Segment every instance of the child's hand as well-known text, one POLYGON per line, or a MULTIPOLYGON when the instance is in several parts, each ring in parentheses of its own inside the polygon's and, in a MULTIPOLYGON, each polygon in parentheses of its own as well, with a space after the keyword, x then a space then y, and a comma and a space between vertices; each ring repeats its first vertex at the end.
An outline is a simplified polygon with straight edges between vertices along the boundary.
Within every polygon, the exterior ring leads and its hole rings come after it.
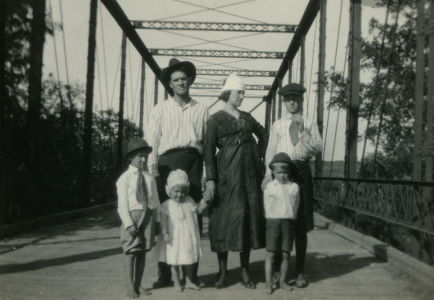
POLYGON ((197 211, 198 211, 199 214, 201 214, 206 208, 208 204, 207 200, 206 202, 205 199, 202 199, 199 204, 198 207, 197 211))
POLYGON ((167 232, 163 232, 163 238, 164 242, 169 243, 170 241, 170 237, 168 233, 167 232))
POLYGON ((137 234, 137 230, 135 226, 133 225, 128 227, 127 226, 127 230, 129 234, 133 237, 135 237, 137 234))

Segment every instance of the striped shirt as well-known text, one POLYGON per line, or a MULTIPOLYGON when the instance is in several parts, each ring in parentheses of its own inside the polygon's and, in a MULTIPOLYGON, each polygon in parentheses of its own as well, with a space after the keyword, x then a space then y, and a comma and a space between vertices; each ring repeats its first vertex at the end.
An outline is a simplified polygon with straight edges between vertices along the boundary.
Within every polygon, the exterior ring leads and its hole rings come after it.
POLYGON ((322 140, 316 122, 308 122, 302 118, 299 114, 289 114, 276 121, 273 125, 271 131, 265 159, 267 170, 267 175, 271 175, 271 170, 269 170, 268 165, 273 158, 274 155, 280 152, 287 153, 293 161, 308 161, 311 157, 313 155, 322 151, 322 140), (303 122, 304 132, 310 137, 300 141, 295 145, 292 144, 290 136, 290 126, 293 119, 299 118, 303 122))
POLYGON ((205 135, 206 123, 209 117, 208 108, 192 99, 183 106, 179 105, 173 98, 169 97, 169 99, 156 105, 150 116, 148 140, 153 148, 148 161, 149 166, 155 165, 158 160, 158 155, 164 154, 168 150, 176 148, 194 147, 202 154, 205 135))

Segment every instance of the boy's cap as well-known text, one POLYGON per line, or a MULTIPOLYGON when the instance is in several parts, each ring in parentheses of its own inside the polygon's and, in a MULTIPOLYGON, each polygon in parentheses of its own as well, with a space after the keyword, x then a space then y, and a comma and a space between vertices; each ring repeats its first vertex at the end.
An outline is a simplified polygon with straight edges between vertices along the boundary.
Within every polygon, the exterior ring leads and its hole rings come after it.
POLYGON ((305 93, 306 91, 305 87, 303 85, 296 83, 290 83, 286 85, 279 89, 278 93, 282 96, 289 95, 301 95, 305 93))
POLYGON ((131 137, 128 142, 128 147, 125 156, 129 156, 134 153, 140 150, 144 150, 148 152, 152 152, 152 148, 144 139, 136 137, 131 137))
POLYGON ((271 168, 271 165, 278 162, 285 163, 291 166, 294 165, 294 164, 290 158, 286 153, 282 152, 275 154, 272 160, 269 164, 269 168, 271 168))

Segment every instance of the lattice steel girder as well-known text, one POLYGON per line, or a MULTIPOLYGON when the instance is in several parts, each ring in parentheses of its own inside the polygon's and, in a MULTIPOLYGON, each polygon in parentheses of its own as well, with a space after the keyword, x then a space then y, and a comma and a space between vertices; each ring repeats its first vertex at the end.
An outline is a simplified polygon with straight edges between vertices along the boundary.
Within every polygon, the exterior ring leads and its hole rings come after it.
POLYGON ((275 59, 279 59, 283 58, 285 54, 284 52, 262 51, 240 51, 218 50, 212 50, 190 49, 161 49, 154 48, 149 50, 153 55, 168 56, 189 56, 212 57, 216 57, 239 58, 252 58, 275 59))
POLYGON ((273 77, 275 76, 277 72, 275 71, 271 71, 249 70, 244 70, 224 69, 197 69, 197 75, 202 75, 223 76, 227 76, 233 73, 234 73, 240 76, 259 77, 273 77))
MULTIPOLYGON (((191 85, 192 90, 193 89, 221 89, 222 85, 221 84, 217 84, 199 83, 195 83, 191 85)), ((267 90, 272 86, 267 85, 245 85, 245 90, 267 90)))
MULTIPOLYGON (((217 98, 221 95, 217 94, 190 94, 191 97, 202 97, 217 98)), ((244 95, 243 98, 246 99, 246 98, 250 99, 254 99, 261 98, 262 100, 263 96, 261 95, 244 95)))
POLYGON ((130 21, 134 28, 143 29, 172 30, 188 30, 211 31, 227 31, 250 32, 263 32, 292 33, 296 31, 296 25, 288 24, 268 24, 246 23, 235 23, 213 22, 191 22, 169 21, 158 21, 136 20, 130 21))

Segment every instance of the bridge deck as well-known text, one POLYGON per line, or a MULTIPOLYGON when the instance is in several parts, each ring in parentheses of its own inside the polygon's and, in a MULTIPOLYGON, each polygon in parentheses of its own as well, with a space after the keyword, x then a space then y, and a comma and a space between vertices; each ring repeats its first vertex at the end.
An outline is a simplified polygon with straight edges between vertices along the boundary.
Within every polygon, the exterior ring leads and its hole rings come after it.
MULTIPOLYGON (((11 239, 0 241, 0 299, 123 299, 125 293, 123 261, 118 236, 118 220, 115 210, 110 210, 55 226, 41 228, 31 233, 21 235, 11 239)), ((309 234, 309 243, 307 263, 307 271, 311 284, 305 289, 295 289, 290 292, 277 290, 268 298, 273 299, 422 299, 430 299, 429 294, 421 286, 404 275, 396 272, 386 263, 379 260, 363 249, 326 230, 318 228, 309 234)), ((265 299, 262 291, 264 286, 263 266, 264 250, 252 251, 251 266, 253 279, 258 283, 256 290, 247 290, 238 283, 238 255, 231 253, 229 259, 230 276, 228 288, 217 290, 211 286, 217 271, 216 257, 210 250, 208 241, 205 237, 202 241, 204 257, 200 265, 200 276, 209 286, 200 291, 187 290, 182 293, 176 293, 170 288, 153 290, 152 299, 171 299, 175 296, 179 299, 265 299)), ((152 252, 148 257, 144 280, 145 286, 150 286, 156 276, 156 261, 152 252)))

